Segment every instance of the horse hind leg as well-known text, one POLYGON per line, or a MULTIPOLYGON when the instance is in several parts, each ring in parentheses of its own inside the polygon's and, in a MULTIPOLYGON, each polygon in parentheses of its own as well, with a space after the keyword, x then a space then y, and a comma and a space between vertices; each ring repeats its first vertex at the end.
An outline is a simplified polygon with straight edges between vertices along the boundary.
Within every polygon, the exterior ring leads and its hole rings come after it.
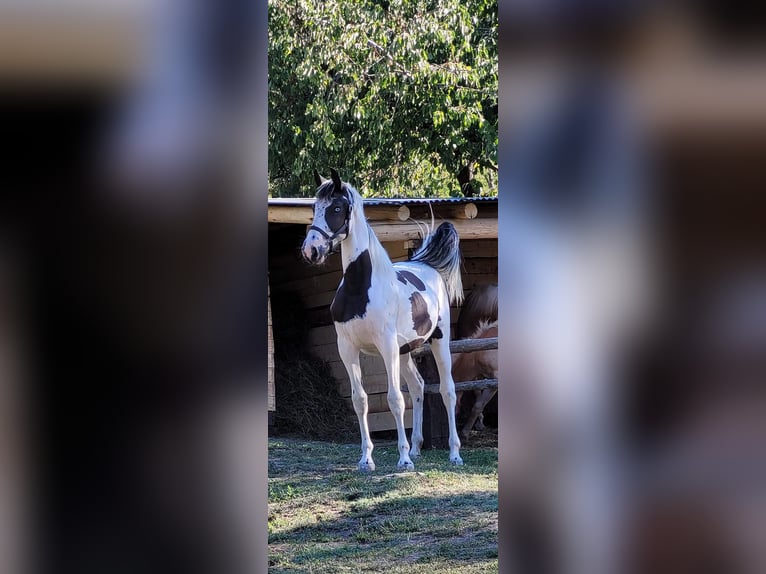
POLYGON ((483 423, 482 425, 482 429, 478 429, 478 421, 482 415, 484 408, 494 396, 498 389, 484 389, 476 399, 472 408, 471 412, 462 429, 461 436, 465 439, 476 422, 477 430, 483 430, 483 423))
POLYGON ((401 374, 407 385, 412 402, 413 410, 413 423, 411 441, 410 458, 416 458, 420 456, 423 442, 422 426, 423 418, 424 382, 419 372, 415 363, 411 356, 409 355, 400 359, 401 367, 401 374))
MULTIPOLYGON (((479 412, 473 427, 476 431, 481 431, 485 430, 484 420, 483 415, 483 409, 488 402, 488 400, 483 403, 481 412, 479 412)), ((474 405, 479 401, 481 396, 483 395, 483 391, 474 391, 475 398, 474 405)), ((488 399, 491 400, 492 396, 488 399)))
MULTIPOLYGON (((463 461, 459 454, 459 450, 461 445, 456 426, 456 395, 454 382, 451 372, 451 357, 449 347, 449 339, 445 337, 438 339, 433 339, 431 344, 434 358, 436 362, 440 380, 440 392, 448 415, 449 435, 450 461, 456 465, 462 465, 463 461)), ((449 328, 442 328, 442 332, 449 333, 449 328)))
POLYGON ((362 472, 370 472, 375 470, 375 465, 372 456, 373 444, 371 440, 367 418, 368 406, 367 395, 363 387, 359 357, 359 350, 355 348, 349 343, 339 338, 338 343, 339 353, 346 369, 351 383, 352 401, 359 423, 361 438, 361 457, 358 463, 358 469, 362 472))

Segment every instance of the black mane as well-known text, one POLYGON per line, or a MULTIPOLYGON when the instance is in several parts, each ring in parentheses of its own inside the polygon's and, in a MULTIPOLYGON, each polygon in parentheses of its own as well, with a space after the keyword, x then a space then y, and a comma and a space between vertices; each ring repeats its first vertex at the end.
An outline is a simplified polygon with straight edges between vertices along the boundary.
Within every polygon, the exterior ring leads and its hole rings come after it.
MULTIPOLYGON (((317 200, 329 200, 332 196, 335 190, 334 184, 332 180, 327 180, 318 188, 315 196, 317 200)), ((341 191, 351 202, 351 195, 348 190, 347 184, 343 182, 341 187, 341 191)))

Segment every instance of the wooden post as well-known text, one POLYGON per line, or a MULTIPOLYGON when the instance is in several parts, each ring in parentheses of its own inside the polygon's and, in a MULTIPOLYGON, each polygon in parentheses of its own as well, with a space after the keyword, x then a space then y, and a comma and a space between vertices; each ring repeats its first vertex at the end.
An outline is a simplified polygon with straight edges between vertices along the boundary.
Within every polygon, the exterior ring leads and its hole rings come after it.
MULTIPOLYGON (((449 448, 449 430, 447 413, 440 393, 428 393, 424 395, 424 412, 423 423, 424 449, 437 448, 449 448)), ((417 366, 427 385, 439 384, 438 370, 432 354, 422 355, 416 359, 417 366)))

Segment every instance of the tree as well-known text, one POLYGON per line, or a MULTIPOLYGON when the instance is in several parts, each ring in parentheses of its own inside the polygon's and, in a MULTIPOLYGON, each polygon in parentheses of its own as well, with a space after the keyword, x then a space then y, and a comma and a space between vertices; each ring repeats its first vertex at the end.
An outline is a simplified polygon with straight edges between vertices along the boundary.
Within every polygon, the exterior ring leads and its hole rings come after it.
POLYGON ((304 196, 313 193, 312 169, 326 171, 333 166, 366 194, 380 196, 428 196, 496 194, 497 150, 497 0, 329 0, 323 3, 310 0, 269 0, 269 191, 275 196, 304 196))

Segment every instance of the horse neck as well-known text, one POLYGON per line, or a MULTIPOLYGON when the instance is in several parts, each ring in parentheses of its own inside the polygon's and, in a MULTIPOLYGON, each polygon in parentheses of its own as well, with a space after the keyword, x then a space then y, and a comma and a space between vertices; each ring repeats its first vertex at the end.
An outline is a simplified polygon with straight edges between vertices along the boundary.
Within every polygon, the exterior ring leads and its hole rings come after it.
POLYGON ((358 257, 365 250, 369 249, 369 242, 366 231, 362 233, 356 232, 352 232, 341 244, 341 256, 343 273, 345 273, 350 263, 358 257))
POLYGON ((365 220, 362 229, 353 229, 346 240, 341 243, 341 252, 342 266, 344 275, 349 264, 356 259, 365 250, 369 251, 374 274, 379 273, 393 272, 393 266, 385 250, 381 244, 370 230, 368 225, 365 220))

